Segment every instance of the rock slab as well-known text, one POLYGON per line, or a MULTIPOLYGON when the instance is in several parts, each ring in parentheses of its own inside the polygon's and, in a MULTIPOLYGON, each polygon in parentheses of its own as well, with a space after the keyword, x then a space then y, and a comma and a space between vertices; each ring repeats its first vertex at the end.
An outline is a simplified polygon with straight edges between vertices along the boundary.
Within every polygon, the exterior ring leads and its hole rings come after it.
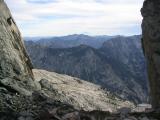
POLYGON ((22 40, 21 33, 20 33, 16 24, 7 6, 3 0, 0 0, 0 79, 3 79, 7 77, 12 78, 16 78, 21 80, 32 79, 33 77, 32 70, 32 64, 26 52, 23 41, 22 40))

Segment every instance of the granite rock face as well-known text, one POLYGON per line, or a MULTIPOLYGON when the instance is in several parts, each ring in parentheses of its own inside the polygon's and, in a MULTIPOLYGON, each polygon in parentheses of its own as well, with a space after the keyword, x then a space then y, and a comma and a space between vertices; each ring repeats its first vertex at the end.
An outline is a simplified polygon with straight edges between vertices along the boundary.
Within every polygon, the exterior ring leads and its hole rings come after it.
POLYGON ((143 33, 141 34, 143 35, 142 42, 144 50, 145 55, 147 59, 148 67, 148 72, 150 83, 150 91, 152 104, 154 108, 160 108, 160 1, 158 0, 146 0, 144 3, 143 7, 141 10, 143 18, 142 29, 143 33))
POLYGON ((123 100, 114 95, 107 91, 103 89, 98 85, 93 84, 75 77, 71 77, 67 75, 60 74, 53 72, 49 72, 45 70, 35 69, 33 69, 35 80, 39 82, 42 88, 41 91, 55 100, 59 100, 64 103, 67 103, 73 106, 78 110, 92 111, 95 110, 107 111, 114 112, 118 109, 126 107, 132 109, 136 106, 135 105, 129 101, 123 100))
POLYGON ((31 79, 33 78, 32 71, 31 72, 32 66, 32 65, 28 56, 25 50, 21 35, 13 18, 7 6, 3 0, 0 0, 0 62, 0 79, 10 78, 14 78, 22 80, 31 79))

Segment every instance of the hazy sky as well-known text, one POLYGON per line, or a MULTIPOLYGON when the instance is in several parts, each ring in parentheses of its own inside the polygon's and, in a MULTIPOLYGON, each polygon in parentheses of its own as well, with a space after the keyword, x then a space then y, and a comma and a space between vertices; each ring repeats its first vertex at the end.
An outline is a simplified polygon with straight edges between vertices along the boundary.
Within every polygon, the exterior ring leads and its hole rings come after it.
POLYGON ((124 35, 128 35, 141 34, 141 22, 142 18, 140 12, 142 6, 143 0, 5 0, 11 10, 14 17, 24 37, 25 36, 56 36, 72 34, 77 34, 100 35, 117 35, 119 34, 124 35))

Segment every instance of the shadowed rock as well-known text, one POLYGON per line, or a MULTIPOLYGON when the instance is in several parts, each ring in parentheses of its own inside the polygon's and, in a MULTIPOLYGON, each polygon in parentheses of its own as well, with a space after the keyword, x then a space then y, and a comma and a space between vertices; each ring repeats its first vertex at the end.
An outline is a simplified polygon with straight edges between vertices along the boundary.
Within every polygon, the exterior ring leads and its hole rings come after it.
POLYGON ((160 108, 160 1, 158 0, 146 0, 144 3, 143 7, 141 10, 143 18, 142 29, 143 33, 141 34, 143 35, 142 42, 144 50, 145 55, 147 59, 148 68, 148 72, 150 83, 150 92, 152 99, 151 99, 153 107, 156 108, 160 108))

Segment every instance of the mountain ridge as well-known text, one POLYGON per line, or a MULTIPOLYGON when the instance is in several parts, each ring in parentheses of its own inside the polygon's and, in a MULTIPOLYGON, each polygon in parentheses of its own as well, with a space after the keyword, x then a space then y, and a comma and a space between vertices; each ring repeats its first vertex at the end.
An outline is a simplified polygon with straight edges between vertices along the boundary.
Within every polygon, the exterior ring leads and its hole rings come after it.
POLYGON ((89 45, 84 45, 76 46, 69 48, 55 48, 46 46, 42 46, 38 44, 34 43, 31 45, 26 44, 26 47, 31 58, 36 68, 42 68, 51 71, 55 71, 55 72, 67 74, 73 76, 98 84, 107 89, 109 89, 113 92, 120 91, 116 94, 118 95, 134 101, 136 102, 148 102, 146 97, 148 94, 148 86, 145 68, 145 63, 140 41, 141 36, 135 36, 127 37, 117 36, 119 37, 108 40, 104 42, 101 48, 97 49, 89 45), (138 88, 139 92, 136 92, 137 90, 138 88), (131 87, 135 86, 135 88, 131 87), (133 98, 130 96, 134 96, 133 98), (138 99, 137 94, 139 97, 138 99))
POLYGON ((100 48, 103 43, 103 42, 108 40, 112 38, 114 38, 117 36, 109 36, 105 35, 99 36, 91 36, 83 34, 74 34, 70 35, 63 36, 53 37, 47 37, 49 38, 45 37, 39 38, 40 37, 34 38, 33 36, 33 40, 31 36, 31 38, 25 38, 25 41, 31 41, 35 42, 40 45, 43 46, 45 46, 55 48, 66 48, 78 46, 82 44, 91 46, 95 48, 100 48))

